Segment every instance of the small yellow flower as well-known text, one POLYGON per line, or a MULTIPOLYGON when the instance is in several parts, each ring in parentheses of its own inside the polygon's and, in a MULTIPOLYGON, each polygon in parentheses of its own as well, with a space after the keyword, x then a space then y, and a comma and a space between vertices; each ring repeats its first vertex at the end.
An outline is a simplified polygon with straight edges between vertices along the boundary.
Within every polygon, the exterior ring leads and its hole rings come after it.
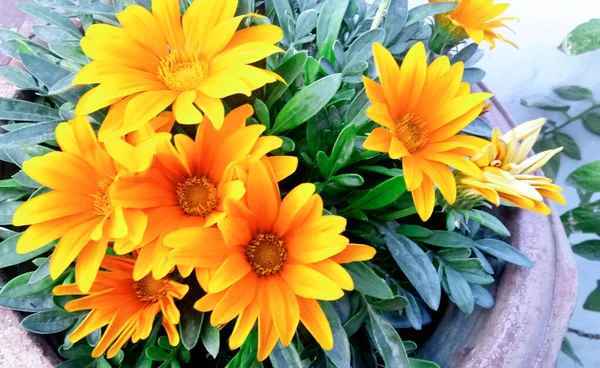
MULTIPOLYGON (((494 0, 451 0, 459 3, 451 13, 439 14, 435 16, 436 23, 452 36, 459 41, 468 37, 478 44, 485 40, 490 43, 492 50, 495 46, 495 38, 517 47, 514 43, 506 39, 494 29, 502 27, 511 29, 503 22, 507 20, 519 20, 515 17, 499 17, 511 4, 505 3, 494 4, 494 0)), ((448 1, 446 0, 428 0, 431 2, 448 1)))
POLYGON ((217 130, 221 127, 224 117, 224 109, 221 99, 239 93, 249 96, 252 91, 281 78, 272 72, 249 65, 282 50, 275 45, 283 36, 280 27, 268 24, 237 30, 244 17, 256 15, 235 16, 238 0, 195 0, 181 17, 179 0, 152 0, 152 13, 141 6, 132 5, 116 15, 123 27, 101 24, 90 25, 81 43, 82 50, 93 61, 82 68, 74 80, 74 84, 99 84, 83 96, 77 104, 76 113, 81 115, 88 114, 132 95, 125 110, 124 125, 127 133, 138 129, 159 113, 171 105, 177 121, 182 124, 196 124, 203 120, 203 115, 208 116, 217 130))
POLYGON ((341 235, 347 221, 339 216, 323 216, 323 203, 313 184, 303 183, 295 188, 282 200, 274 173, 268 160, 250 160, 246 180, 247 194, 241 201, 228 200, 224 203, 229 215, 214 228, 193 227, 179 230, 166 237, 165 244, 174 248, 168 257, 176 263, 192 267, 209 268, 208 278, 198 280, 208 293, 194 305, 199 311, 212 311, 210 324, 217 325, 227 323, 238 317, 228 344, 232 350, 241 346, 258 319, 258 358, 261 362, 269 355, 279 339, 285 347, 291 342, 300 321, 323 348, 328 350, 333 348, 333 337, 329 323, 317 300, 336 300, 344 295, 343 290, 352 290, 354 286, 352 278, 340 264, 371 259, 375 253, 375 249, 366 245, 350 244, 347 238, 341 235))
POLYGON ((146 339, 150 335, 155 317, 158 313, 162 313, 162 324, 166 331, 171 345, 176 346, 179 342, 179 336, 176 326, 181 318, 173 298, 182 299, 189 289, 188 285, 183 285, 166 278, 155 280, 152 276, 148 276, 138 281, 133 280, 134 259, 127 257, 106 256, 101 266, 108 271, 100 271, 89 292, 82 293, 75 284, 61 285, 52 289, 55 295, 89 295, 67 302, 64 308, 69 312, 92 310, 70 336, 70 342, 75 343, 91 333, 107 325, 106 329, 92 353, 92 357, 97 358, 104 354, 108 348, 107 358, 111 359, 130 338, 133 343, 146 339))
POLYGON ((31 225, 21 236, 17 244, 17 253, 27 253, 40 248, 53 240, 60 238, 54 251, 50 263, 50 275, 55 279, 77 258, 75 269, 76 282, 82 291, 88 291, 100 266, 109 242, 127 238, 130 242, 139 243, 146 228, 147 217, 141 210, 126 208, 114 203, 109 193, 121 170, 121 166, 110 157, 103 144, 99 142, 87 118, 83 116, 79 116, 67 123, 61 123, 56 129, 56 139, 62 151, 49 153, 25 162, 22 168, 29 177, 52 190, 29 200, 20 206, 14 214, 13 221, 14 226, 31 225))
MULTIPOLYGON (((136 243, 123 239, 115 242, 114 249, 119 254, 125 254, 141 247, 134 271, 134 277, 137 281, 152 271, 155 278, 162 278, 176 265, 167 259, 169 249, 163 245, 163 236, 182 227, 199 226, 211 227, 227 216, 224 203, 227 198, 239 199, 244 195, 245 189, 242 181, 236 178, 236 164, 249 157, 260 158, 283 145, 281 138, 273 136, 260 137, 266 127, 262 125, 246 126, 245 121, 254 113, 251 105, 244 105, 231 111, 226 117, 219 131, 208 121, 199 125, 195 139, 182 134, 174 135, 174 145, 168 140, 158 140, 153 161, 149 168, 142 172, 122 174, 111 189, 110 195, 115 204, 128 208, 143 210, 148 216, 148 225, 141 242, 136 243)), ((298 158, 286 156, 274 156, 268 158, 276 168, 278 181, 295 172, 298 158)), ((121 160, 127 160, 126 152, 122 152, 121 160)), ((182 271, 186 276, 192 270, 182 271)))
POLYGON ((485 100, 492 96, 488 93, 471 93, 470 85, 462 80, 464 67, 461 62, 451 66, 447 56, 438 57, 428 68, 425 48, 422 43, 417 43, 409 50, 400 69, 391 53, 381 45, 375 42, 373 51, 381 85, 368 78, 363 77, 366 93, 373 104, 367 110, 367 115, 374 121, 383 126, 374 129, 363 144, 366 149, 388 153, 391 159, 401 159, 407 188, 412 194, 416 209, 422 220, 426 221, 432 214, 435 204, 435 183, 448 203, 453 203, 456 198, 456 182, 450 166, 476 177, 481 175, 481 171, 464 156, 475 154, 489 142, 479 138, 457 134, 481 113, 485 100))
POLYGON ((540 176, 533 175, 535 171, 539 169, 556 154, 561 151, 563 147, 542 152, 528 158, 528 154, 535 143, 543 125, 547 121, 543 119, 538 119, 521 124, 502 136, 498 128, 494 129, 491 143, 478 154, 471 159, 483 172, 483 179, 471 177, 465 174, 458 174, 458 187, 472 195, 477 195, 484 198, 498 206, 502 200, 522 208, 535 211, 544 214, 550 214, 550 208, 543 202, 544 198, 552 199, 562 204, 567 203, 561 192, 562 188, 552 183, 551 179, 540 176))

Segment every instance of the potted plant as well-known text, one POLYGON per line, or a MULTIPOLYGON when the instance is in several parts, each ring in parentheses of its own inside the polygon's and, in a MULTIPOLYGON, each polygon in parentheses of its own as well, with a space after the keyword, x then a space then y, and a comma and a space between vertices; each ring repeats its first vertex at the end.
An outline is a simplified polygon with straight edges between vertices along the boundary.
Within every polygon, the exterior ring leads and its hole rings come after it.
POLYGON ((405 1, 381 1, 368 6, 361 1, 183 1, 157 0, 130 5, 116 0, 111 6, 100 2, 20 4, 20 9, 49 23, 33 28, 43 45, 10 31, 2 31, 0 48, 24 66, 0 69, 0 73, 19 88, 36 92, 33 101, 0 99, 0 118, 10 121, 0 139, 7 160, 23 168, 3 183, 5 224, 18 226, 2 230, 5 265, 12 278, 0 292, 0 305, 29 313, 21 323, 26 330, 46 334, 65 360, 62 366, 264 366, 388 366, 392 367, 481 366, 546 366, 555 359, 573 304, 574 268, 562 228, 554 226, 556 219, 509 207, 493 215, 485 209, 501 203, 549 214, 544 197, 560 200, 559 188, 531 174, 557 152, 549 151, 526 158, 544 121, 533 121, 502 135, 515 124, 492 98, 491 110, 481 116, 490 93, 469 87, 481 79, 482 71, 473 67, 481 41, 505 40, 495 30, 497 8, 485 8, 491 18, 472 29, 468 2, 433 2, 409 10, 405 1))

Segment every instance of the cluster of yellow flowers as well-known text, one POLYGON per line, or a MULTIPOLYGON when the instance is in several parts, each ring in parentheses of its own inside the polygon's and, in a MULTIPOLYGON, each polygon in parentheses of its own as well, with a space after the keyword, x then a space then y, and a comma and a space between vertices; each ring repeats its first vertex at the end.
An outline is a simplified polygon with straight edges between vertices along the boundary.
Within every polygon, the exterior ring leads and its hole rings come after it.
MULTIPOLYGON (((266 359, 279 339, 284 346, 290 343, 300 321, 325 350, 333 347, 332 331, 317 300, 335 300, 354 287, 351 277, 340 264, 371 259, 376 251, 370 246, 350 243, 342 234, 347 220, 338 216, 323 216, 323 202, 312 183, 299 184, 282 199, 277 183, 295 172, 298 163, 295 157, 266 155, 282 145, 280 137, 262 136, 264 125, 245 125, 254 110, 246 104, 226 114, 221 99, 239 93, 250 95, 252 91, 281 78, 272 72, 249 65, 277 52, 282 31, 274 25, 260 25, 237 30, 244 16, 234 16, 238 0, 195 0, 182 17, 178 0, 153 0, 151 12, 135 4, 117 15, 123 28, 102 24, 91 25, 80 45, 92 61, 77 74, 75 84, 98 84, 80 99, 74 120, 59 125, 55 135, 61 151, 30 159, 23 167, 28 176, 52 190, 25 202, 14 215, 14 225, 30 225, 20 238, 16 249, 21 253, 31 252, 59 238, 50 263, 50 275, 57 279, 75 259, 75 284, 56 286, 56 295, 86 295, 65 304, 68 311, 92 310, 71 336, 72 343, 104 326, 108 326, 92 355, 113 357, 126 342, 148 338, 155 316, 162 311, 162 323, 172 345, 177 345, 180 314, 173 300, 185 296, 189 287, 169 278, 175 267, 184 278, 193 272, 206 294, 194 306, 201 311, 212 311, 211 322, 215 326, 237 319, 228 345, 233 349, 240 347, 258 319, 258 360, 266 359), (107 106, 111 108, 97 135, 85 115, 107 106), (170 135, 174 123, 199 125, 194 139, 182 134, 170 135)), ((373 50, 381 84, 364 77, 364 86, 372 103, 367 115, 382 126, 371 131, 363 148, 388 153, 392 159, 402 159, 407 189, 411 191, 417 211, 424 221, 431 216, 435 203, 435 184, 450 205, 457 200, 457 181, 498 205, 500 199, 530 209, 547 212, 542 196, 564 201, 557 187, 548 180, 529 175, 554 155, 554 151, 526 157, 542 126, 539 120, 501 137, 496 131, 492 142, 458 133, 481 113, 489 93, 471 93, 469 84, 462 81, 463 63, 451 65, 446 55, 438 58, 428 67, 425 46, 420 42, 410 49, 400 69, 386 48, 374 43, 373 50)), ((480 32, 465 28, 474 39, 480 32)), ((493 33, 483 33, 483 39, 489 40, 493 33)))

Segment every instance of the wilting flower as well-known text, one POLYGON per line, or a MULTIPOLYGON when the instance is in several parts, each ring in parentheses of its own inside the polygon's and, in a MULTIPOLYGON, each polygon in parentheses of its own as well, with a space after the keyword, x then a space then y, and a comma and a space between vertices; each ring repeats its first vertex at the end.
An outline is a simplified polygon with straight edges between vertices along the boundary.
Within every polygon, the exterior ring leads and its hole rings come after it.
POLYGON ((120 169, 97 139, 86 117, 79 116, 67 123, 61 123, 56 129, 56 138, 62 152, 52 152, 25 162, 23 168, 28 176, 53 191, 39 195, 22 204, 14 214, 13 221, 14 226, 31 225, 21 236, 17 244, 17 252, 26 253, 36 250, 54 240, 60 238, 53 253, 50 263, 50 275, 55 279, 77 258, 75 269, 76 282, 82 291, 88 291, 98 270, 110 241, 127 238, 129 242, 139 243, 146 228, 147 217, 141 210, 124 208, 112 201, 109 191, 119 173, 120 169))
MULTIPOLYGON (((450 0, 458 3, 456 7, 452 12, 439 14, 435 16, 435 20, 438 27, 437 31, 445 34, 441 35, 441 39, 448 44, 457 43, 466 38, 471 38, 475 43, 479 44, 485 40, 491 44, 491 48, 495 48, 495 38, 517 47, 514 43, 506 39, 494 29, 503 27, 511 29, 503 22, 507 20, 519 20, 515 17, 498 17, 511 5, 507 3, 502 3, 494 4, 494 0, 450 0)), ((429 0, 429 2, 447 1, 445 0, 429 0)))
POLYGON ((567 203, 561 192, 562 188, 552 183, 551 179, 540 176, 533 175, 535 171, 539 169, 557 153, 561 151, 563 147, 538 153, 530 157, 528 155, 536 141, 546 119, 538 119, 521 124, 502 136, 499 129, 494 129, 491 143, 478 154, 473 157, 472 161, 480 167, 483 172, 483 178, 476 178, 463 174, 458 174, 458 187, 465 192, 465 196, 484 198, 498 206, 502 200, 522 208, 535 211, 544 214, 550 214, 550 208, 543 202, 544 198, 552 199, 562 204, 567 203))
MULTIPOLYGON (((163 236, 179 228, 195 226, 212 226, 225 217, 226 213, 224 202, 227 198, 240 199, 246 193, 243 182, 234 178, 236 163, 249 157, 261 157, 282 146, 282 139, 272 136, 260 137, 266 127, 262 125, 245 126, 246 119, 254 113, 251 105, 245 105, 233 110, 226 116, 222 128, 217 131, 209 121, 202 123, 198 128, 195 140, 183 134, 174 135, 175 146, 167 140, 158 140, 153 162, 147 171, 121 175, 120 179, 112 186, 110 194, 115 204, 129 208, 143 209, 148 214, 148 226, 141 242, 116 241, 114 247, 118 254, 128 253, 137 248, 141 248, 135 267, 134 278, 138 280, 152 271, 155 278, 162 278, 176 265, 167 259, 169 249, 162 244, 163 236)), ((281 180, 295 171, 297 164, 297 157, 278 156, 268 158, 277 169, 277 178, 281 180)))
POLYGON ((89 292, 82 293, 75 284, 59 285, 52 290, 55 295, 89 295, 67 302, 64 308, 69 312, 90 310, 90 312, 80 325, 72 332, 69 338, 70 342, 75 343, 91 333, 107 325, 107 327, 92 353, 92 357, 96 358, 104 354, 108 348, 107 358, 112 358, 130 338, 133 343, 148 338, 151 332, 156 315, 162 312, 162 324, 168 335, 169 343, 173 346, 178 345, 180 339, 176 326, 181 318, 173 298, 182 299, 189 287, 166 278, 155 280, 150 275, 138 281, 133 280, 134 259, 127 256, 118 257, 107 255, 101 265, 106 271, 99 272, 89 292))
POLYGON ((142 6, 132 5, 116 15, 123 27, 101 24, 90 25, 81 43, 82 49, 93 61, 82 68, 74 80, 74 84, 99 84, 80 99, 76 109, 76 114, 87 114, 114 103, 128 96, 133 95, 125 110, 124 125, 128 133, 137 129, 171 105, 177 121, 182 124, 198 124, 205 114, 218 130, 221 126, 224 118, 224 109, 221 98, 241 93, 249 96, 252 91, 280 78, 274 73, 249 65, 281 50, 273 45, 283 37, 281 29, 273 25, 263 25, 237 30, 243 18, 254 14, 234 17, 238 0, 195 0, 181 17, 179 0, 152 0, 152 14, 142 6))
POLYGON ((435 183, 448 203, 453 203, 456 198, 456 183, 450 166, 476 177, 481 177, 481 170, 464 156, 476 153, 489 142, 475 137, 457 134, 480 114, 484 106, 484 100, 492 96, 488 93, 470 93, 470 85, 462 80, 464 67, 462 63, 457 63, 451 66, 448 58, 444 56, 437 58, 428 68, 425 47, 421 42, 416 44, 409 50, 400 69, 389 51, 376 42, 373 49, 376 64, 379 74, 381 85, 363 76, 366 93, 373 104, 367 110, 367 115, 374 121, 383 126, 374 129, 364 143, 364 148, 381 152, 387 152, 392 159, 401 159, 407 188, 412 194, 416 208, 422 220, 426 221, 432 214, 435 203, 435 183))
POLYGON ((258 318, 258 359, 262 361, 268 356, 279 339, 285 347, 291 342, 300 320, 323 348, 328 350, 333 347, 333 338, 330 326, 317 300, 336 300, 344 295, 343 290, 351 290, 355 287, 350 276, 339 263, 367 260, 373 257, 375 250, 367 245, 350 244, 347 238, 341 235, 347 220, 338 216, 323 216, 323 203, 313 184, 301 184, 291 191, 281 200, 276 178, 267 160, 250 160, 246 182, 247 193, 242 201, 226 200, 225 205, 228 216, 214 228, 193 227, 179 230, 166 237, 165 244, 174 248, 168 257, 178 264, 214 269, 208 282, 201 282, 209 293, 194 305, 200 311, 211 311, 211 325, 225 324, 238 317, 228 344, 232 350, 242 345, 258 318))

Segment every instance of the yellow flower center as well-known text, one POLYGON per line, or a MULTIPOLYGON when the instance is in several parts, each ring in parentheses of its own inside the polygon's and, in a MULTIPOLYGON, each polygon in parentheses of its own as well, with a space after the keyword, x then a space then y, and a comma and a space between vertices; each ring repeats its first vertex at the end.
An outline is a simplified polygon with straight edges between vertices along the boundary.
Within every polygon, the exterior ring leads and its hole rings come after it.
POLYGON ((90 196, 94 199, 94 214, 102 216, 112 213, 114 207, 111 201, 109 194, 109 188, 113 181, 112 179, 104 179, 97 182, 98 190, 90 196))
POLYGON ((425 129, 425 122, 413 113, 408 113, 394 123, 394 134, 404 145, 409 152, 412 153, 416 151, 428 142, 428 135, 425 129))
POLYGON ((157 71, 158 77, 164 84, 172 90, 182 92, 195 90, 198 86, 208 75, 209 64, 202 59, 198 51, 194 51, 186 52, 177 50, 161 60, 157 71))
POLYGON ((178 183, 176 192, 178 199, 179 205, 187 215, 194 216, 205 216, 209 214, 217 207, 218 202, 217 187, 205 176, 195 176, 185 180, 183 183, 178 183))
POLYGON ((273 234, 267 233, 262 233, 257 235, 256 235, 246 248, 246 253, 247 259, 254 271, 260 276, 267 276, 280 272, 287 257, 287 252, 283 241, 273 234))
POLYGON ((154 279, 151 274, 141 279, 133 284, 133 288, 138 299, 144 302, 150 302, 155 303, 159 301, 166 295, 170 288, 169 283, 169 279, 165 278, 158 280, 154 279))

